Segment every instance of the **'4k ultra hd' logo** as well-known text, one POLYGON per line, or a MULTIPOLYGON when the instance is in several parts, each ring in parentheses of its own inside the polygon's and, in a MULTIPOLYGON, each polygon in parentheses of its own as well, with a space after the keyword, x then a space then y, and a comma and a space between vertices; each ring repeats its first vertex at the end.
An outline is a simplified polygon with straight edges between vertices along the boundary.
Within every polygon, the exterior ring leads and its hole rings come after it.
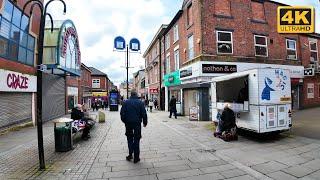
POLYGON ((314 20, 314 8, 310 6, 292 6, 294 7, 286 6, 279 6, 278 8, 277 17, 278 33, 314 33, 314 20))

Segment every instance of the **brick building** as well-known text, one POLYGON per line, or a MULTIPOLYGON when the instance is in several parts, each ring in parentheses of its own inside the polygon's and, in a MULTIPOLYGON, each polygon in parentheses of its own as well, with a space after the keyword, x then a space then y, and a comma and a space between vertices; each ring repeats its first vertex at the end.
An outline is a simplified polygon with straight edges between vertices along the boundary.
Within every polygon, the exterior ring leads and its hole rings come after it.
POLYGON ((91 71, 91 76, 92 86, 91 84, 92 92, 92 100, 95 101, 99 100, 102 101, 107 101, 110 87, 110 81, 107 75, 99 70, 93 67, 89 67, 89 68, 91 71))
POLYGON ((36 44, 39 32, 40 13, 37 7, 31 17, 30 14, 30 5, 26 8, 25 13, 21 11, 27 0, 10 1, 12 0, 0 0, 0 108, 2 109, 0 113, 0 128, 4 128, 21 123, 35 121, 35 108, 37 84, 36 76, 36 44))
POLYGON ((139 70, 135 73, 133 75, 133 89, 135 89, 139 97, 145 97, 146 93, 145 86, 145 69, 140 69, 142 70, 139 70))
POLYGON ((79 95, 79 102, 83 103, 81 104, 85 104, 89 107, 91 107, 91 103, 92 93, 91 89, 92 87, 91 73, 92 71, 86 65, 82 63, 81 66, 81 76, 80 80, 79 95))
POLYGON ((211 78, 234 72, 238 72, 254 68, 267 67, 290 69, 292 87, 292 101, 294 109, 320 105, 319 98, 319 74, 309 77, 304 77, 304 68, 313 67, 318 72, 318 54, 319 50, 317 46, 319 39, 319 35, 277 34, 277 7, 282 4, 268 0, 264 1, 256 0, 205 0, 201 1, 193 0, 185 0, 181 9, 169 24, 162 38, 163 43, 160 43, 164 50, 161 60, 161 65, 164 71, 164 83, 166 87, 166 102, 168 102, 170 96, 175 95, 182 104, 177 107, 181 114, 189 115, 189 108, 195 106, 199 108, 200 120, 210 120, 210 113, 211 97, 210 84, 211 78), (224 71, 225 68, 234 70, 232 71, 224 71))

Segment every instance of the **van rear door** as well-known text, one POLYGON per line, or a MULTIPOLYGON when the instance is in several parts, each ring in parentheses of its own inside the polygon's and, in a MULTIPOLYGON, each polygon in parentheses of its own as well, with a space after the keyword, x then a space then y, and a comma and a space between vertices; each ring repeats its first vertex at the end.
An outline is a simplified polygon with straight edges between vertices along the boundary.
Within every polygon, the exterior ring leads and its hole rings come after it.
POLYGON ((277 113, 278 119, 278 125, 279 127, 283 127, 287 125, 287 118, 286 118, 287 116, 286 105, 278 105, 278 109, 277 107, 278 111, 277 113))
POLYGON ((276 122, 277 116, 277 111, 276 106, 267 106, 267 128, 275 128, 277 125, 277 120, 276 122))

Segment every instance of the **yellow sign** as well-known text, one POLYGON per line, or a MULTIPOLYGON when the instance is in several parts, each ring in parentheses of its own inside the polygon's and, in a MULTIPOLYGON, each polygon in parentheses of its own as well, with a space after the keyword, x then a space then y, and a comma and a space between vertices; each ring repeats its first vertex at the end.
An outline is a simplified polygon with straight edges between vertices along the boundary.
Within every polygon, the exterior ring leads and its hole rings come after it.
POLYGON ((287 6, 279 6, 278 8, 277 15, 277 19, 278 33, 314 33, 315 29, 315 21, 314 8, 311 6, 291 6, 293 7, 287 6))
POLYGON ((98 97, 101 96, 99 97, 106 96, 107 96, 107 92, 92 92, 92 96, 97 97, 98 97))
POLYGON ((286 101, 291 101, 291 98, 289 97, 281 97, 280 100, 281 102, 286 101))

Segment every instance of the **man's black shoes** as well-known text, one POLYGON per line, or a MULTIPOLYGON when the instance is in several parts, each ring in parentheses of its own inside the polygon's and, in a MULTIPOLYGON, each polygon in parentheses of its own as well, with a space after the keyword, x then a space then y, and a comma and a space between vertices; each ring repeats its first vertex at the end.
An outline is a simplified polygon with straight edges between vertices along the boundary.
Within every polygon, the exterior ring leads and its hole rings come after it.
POLYGON ((131 161, 133 159, 132 155, 130 155, 126 157, 127 162, 128 161, 131 161))
POLYGON ((135 157, 134 162, 135 164, 139 162, 140 160, 140 158, 138 158, 136 159, 135 157))

